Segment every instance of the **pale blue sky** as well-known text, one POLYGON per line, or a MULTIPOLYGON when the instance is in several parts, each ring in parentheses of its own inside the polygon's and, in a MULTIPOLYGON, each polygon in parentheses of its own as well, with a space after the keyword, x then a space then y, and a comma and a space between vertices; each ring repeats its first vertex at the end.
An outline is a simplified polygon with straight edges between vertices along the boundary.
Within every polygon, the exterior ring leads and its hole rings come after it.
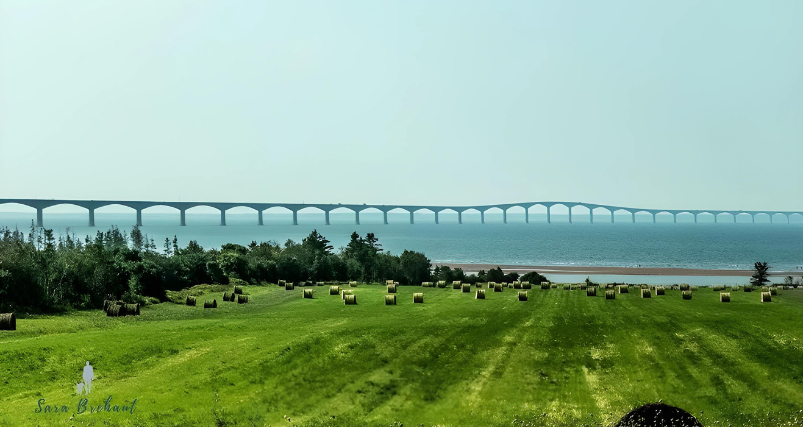
POLYGON ((0 5, 0 197, 54 198, 439 204, 479 204, 539 200, 562 200, 657 208, 802 210, 803 202, 803 1, 527 1, 523 2, 307 1, 63 1, 1 0, 0 5))

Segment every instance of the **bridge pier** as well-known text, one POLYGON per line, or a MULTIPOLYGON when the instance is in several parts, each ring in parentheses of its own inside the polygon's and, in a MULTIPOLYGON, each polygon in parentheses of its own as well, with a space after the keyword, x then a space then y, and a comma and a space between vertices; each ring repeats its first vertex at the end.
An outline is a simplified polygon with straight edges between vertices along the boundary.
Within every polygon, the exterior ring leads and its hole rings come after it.
POLYGON ((694 215, 694 223, 697 223, 697 213, 692 214, 694 215))
POLYGON ((569 223, 571 224, 572 222, 572 209, 570 206, 568 210, 569 223))
POLYGON ((437 211, 435 211, 435 224, 439 224, 439 212, 437 211))
POLYGON ((653 223, 656 223, 656 213, 652 213, 653 219, 653 223))
POLYGON ((383 211, 384 217, 384 224, 387 225, 388 223, 388 213, 387 211, 383 211))
POLYGON ((141 209, 137 209, 136 212, 136 225, 141 227, 142 225, 142 211, 141 209))
POLYGON ((676 219, 677 215, 677 214, 673 213, 673 222, 676 223, 677 221, 676 219))
POLYGON ((549 206, 547 206, 547 222, 550 223, 551 223, 551 207, 549 206))
POLYGON ((787 222, 787 223, 791 223, 790 222, 789 214, 786 214, 787 222))
POLYGON ((36 218, 37 218, 36 222, 36 226, 39 227, 43 227, 43 209, 41 208, 37 208, 36 211, 36 218))
POLYGON ((506 224, 507 224, 507 210, 505 209, 503 209, 503 223, 506 224))
POLYGON ((355 211, 355 223, 356 225, 360 225, 359 211, 355 211))
POLYGON ((226 222, 225 209, 220 209, 220 225, 222 226, 226 226, 226 222))
POLYGON ((89 226, 91 227, 95 227, 94 214, 94 210, 95 209, 91 208, 87 211, 89 211, 89 226))
POLYGON ((752 223, 755 223, 755 214, 751 214, 752 223))
POLYGON ((410 224, 414 224, 414 212, 412 211, 409 212, 410 217, 409 222, 410 224))
POLYGON ((614 211, 612 211, 610 212, 611 216, 611 223, 614 223, 614 211))
POLYGON ((258 225, 262 226, 263 224, 264 226, 263 219, 263 212, 264 211, 260 210, 258 212, 258 225))
POLYGON ((484 211, 480 211, 481 215, 481 223, 483 224, 485 223, 484 216, 484 211))
POLYGON ((716 214, 714 214, 714 222, 717 223, 718 221, 718 217, 717 219, 718 215, 716 214))
POLYGON ((462 224, 462 212, 460 211, 458 211, 458 220, 459 224, 462 224))
POLYGON ((772 225, 773 222, 773 216, 775 215, 771 214, 770 215, 770 221, 772 225))
POLYGON ((296 210, 294 210, 292 211, 293 215, 293 225, 298 225, 298 211, 296 210))
POLYGON ((330 225, 330 222, 329 217, 330 211, 325 211, 325 225, 330 225))
POLYGON ((529 224, 529 208, 525 208, 525 223, 529 224))
POLYGON ((185 218, 186 214, 186 210, 180 210, 180 226, 186 226, 186 222, 185 218))
POLYGON ((592 224, 594 223, 593 210, 594 209, 589 209, 590 217, 590 223, 592 224))
POLYGON ((632 218, 632 222, 635 223, 635 212, 631 212, 632 218))
POLYGON ((738 222, 736 220, 736 214, 732 214, 733 218, 733 223, 734 223, 738 222))

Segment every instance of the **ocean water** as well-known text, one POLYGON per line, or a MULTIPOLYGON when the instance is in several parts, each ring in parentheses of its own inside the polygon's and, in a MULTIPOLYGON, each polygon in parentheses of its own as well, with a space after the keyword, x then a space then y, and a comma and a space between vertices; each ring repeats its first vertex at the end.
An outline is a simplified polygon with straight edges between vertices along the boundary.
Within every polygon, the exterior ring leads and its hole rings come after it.
MULTIPOLYGON (((650 215, 637 217, 636 223, 627 215, 616 218, 616 224, 595 216, 595 224, 575 214, 571 225, 566 215, 552 215, 552 223, 547 225, 545 215, 531 215, 529 224, 524 223, 523 214, 508 214, 508 224, 502 223, 501 214, 486 214, 486 224, 480 224, 479 215, 464 214, 464 224, 458 224, 456 215, 440 215, 440 224, 434 224, 434 215, 417 215, 412 226, 406 213, 389 213, 389 225, 384 225, 381 213, 366 212, 360 215, 360 225, 354 224, 354 213, 330 213, 330 225, 325 225, 322 213, 299 213, 299 225, 292 225, 292 215, 265 213, 263 226, 258 226, 255 213, 227 213, 227 226, 220 226, 220 213, 187 213, 185 227, 180 227, 178 213, 149 213, 143 213, 143 230, 161 248, 165 239, 177 236, 181 246, 194 239, 205 247, 217 247, 228 242, 243 244, 271 240, 282 243, 290 239, 299 242, 314 229, 326 236, 336 248, 346 245, 352 232, 375 233, 384 250, 397 254, 406 249, 423 252, 434 262, 519 264, 524 265, 632 266, 719 269, 750 269, 755 261, 767 261, 776 270, 793 271, 803 266, 803 220, 793 217, 791 221, 754 223, 713 222, 712 218, 695 224, 686 219, 675 224, 669 216, 654 224, 650 215)), ((135 222, 135 214, 96 212, 94 228, 88 226, 87 212, 50 213, 45 211, 44 226, 62 234, 68 232, 82 238, 115 225, 128 231, 135 222)), ((0 226, 27 230, 36 213, 32 212, 0 212, 0 226)))

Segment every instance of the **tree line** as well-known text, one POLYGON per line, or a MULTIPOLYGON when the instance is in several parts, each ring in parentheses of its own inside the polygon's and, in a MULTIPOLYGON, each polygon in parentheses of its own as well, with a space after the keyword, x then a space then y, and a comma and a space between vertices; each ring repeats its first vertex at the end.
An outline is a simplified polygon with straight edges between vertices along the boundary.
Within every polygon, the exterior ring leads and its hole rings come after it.
POLYGON ((100 308, 104 299, 111 297, 129 302, 142 302, 147 298, 166 299, 166 290, 179 290, 203 283, 229 283, 229 279, 240 279, 252 284, 275 283, 280 279, 291 281, 339 281, 354 280, 368 282, 396 281, 402 284, 419 284, 423 281, 434 280, 430 261, 423 253, 405 250, 400 256, 384 251, 373 232, 362 236, 355 232, 346 246, 336 251, 325 237, 314 230, 299 243, 288 239, 283 245, 273 242, 252 242, 246 246, 229 243, 219 248, 205 249, 193 240, 183 247, 179 246, 177 237, 166 239, 160 248, 135 225, 129 234, 115 227, 82 240, 69 233, 56 237, 51 229, 38 228, 32 223, 29 233, 0 227, 0 311, 52 312, 74 308, 100 308))

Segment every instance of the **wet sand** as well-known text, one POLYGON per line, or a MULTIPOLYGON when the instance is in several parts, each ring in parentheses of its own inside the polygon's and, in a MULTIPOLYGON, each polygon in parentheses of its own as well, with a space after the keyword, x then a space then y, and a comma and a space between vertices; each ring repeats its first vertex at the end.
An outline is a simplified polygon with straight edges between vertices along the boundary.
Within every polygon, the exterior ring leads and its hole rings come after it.
MULTIPOLYGON (((606 275, 634 275, 699 276, 752 276, 753 270, 692 269, 682 268, 629 267, 569 266, 541 266, 519 265, 488 264, 432 263, 436 265, 447 266, 451 268, 460 268, 468 273, 477 272, 481 270, 487 271, 498 266, 506 273, 515 272, 522 274, 533 271, 543 274, 606 275)), ((770 276, 803 276, 803 271, 770 271, 770 276)))

